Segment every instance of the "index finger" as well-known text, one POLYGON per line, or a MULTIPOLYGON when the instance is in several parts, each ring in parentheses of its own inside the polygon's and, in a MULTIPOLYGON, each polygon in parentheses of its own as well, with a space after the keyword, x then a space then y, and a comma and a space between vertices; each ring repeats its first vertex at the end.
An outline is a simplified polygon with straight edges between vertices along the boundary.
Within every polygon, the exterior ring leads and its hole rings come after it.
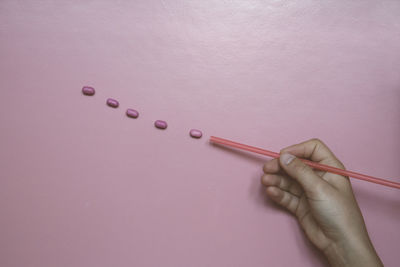
POLYGON ((335 167, 345 169, 344 165, 340 162, 334 154, 328 147, 328 146, 318 139, 314 138, 307 141, 298 144, 292 145, 281 150, 280 152, 281 154, 285 152, 292 154, 298 157, 303 158, 309 159, 313 161, 335 167))

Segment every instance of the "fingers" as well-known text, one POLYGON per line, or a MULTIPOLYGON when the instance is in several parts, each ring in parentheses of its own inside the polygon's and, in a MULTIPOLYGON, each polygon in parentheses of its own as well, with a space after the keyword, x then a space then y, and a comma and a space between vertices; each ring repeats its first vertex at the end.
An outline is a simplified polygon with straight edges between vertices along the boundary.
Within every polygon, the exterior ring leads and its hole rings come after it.
MULTIPOLYGON (((264 173, 268 174, 279 173, 283 173, 283 171, 281 167, 280 166, 278 157, 267 162, 263 165, 263 169, 264 173)), ((325 171, 314 170, 314 172, 320 176, 321 176, 326 173, 325 172, 325 171)))
MULTIPOLYGON (((281 154, 288 153, 296 156, 300 158, 306 158, 316 162, 341 169, 345 169, 344 165, 340 162, 329 148, 320 140, 315 138, 298 144, 296 144, 288 147, 281 150, 281 154)), ((350 187, 350 183, 348 177, 332 174, 325 175, 325 172, 321 171, 315 170, 315 172, 330 184, 334 187, 340 190, 343 189, 347 189, 350 187)))
POLYGON ((281 206, 287 209, 292 213, 295 214, 297 208, 299 204, 299 198, 288 192, 282 190, 277 187, 271 186, 269 188, 268 186, 266 191, 268 196, 275 202, 281 206))
POLYGON ((279 159, 275 158, 265 163, 263 167, 263 171, 266 173, 278 173, 281 169, 279 163, 279 159))
POLYGON ((292 179, 286 176, 277 174, 264 174, 262 177, 261 182, 266 186, 273 186, 277 187, 282 190, 290 193, 298 197, 300 197, 302 193, 303 190, 301 188, 299 184, 292 179))
POLYGON ((332 189, 330 185, 324 180, 316 174, 314 172, 310 167, 293 155, 286 153, 280 155, 279 162, 281 167, 286 173, 300 184, 305 193, 308 198, 314 199, 318 199, 324 194, 328 191, 332 189))
POLYGON ((289 192, 297 196, 301 195, 303 190, 301 188, 299 184, 285 174, 281 168, 279 163, 279 159, 272 159, 264 164, 263 169, 265 174, 262 177, 261 182, 266 186, 274 186, 278 187, 282 190, 289 192))
POLYGON ((316 162, 339 168, 344 169, 344 165, 340 162, 329 148, 320 140, 315 138, 304 142, 287 147, 281 150, 281 154, 285 153, 289 153, 298 157, 302 158, 306 158, 316 162))

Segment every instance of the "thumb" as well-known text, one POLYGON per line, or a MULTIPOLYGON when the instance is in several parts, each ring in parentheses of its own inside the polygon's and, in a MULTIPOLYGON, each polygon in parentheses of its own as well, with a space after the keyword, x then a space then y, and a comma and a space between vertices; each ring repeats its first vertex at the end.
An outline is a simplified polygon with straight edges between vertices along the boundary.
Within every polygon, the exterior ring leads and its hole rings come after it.
POLYGON ((330 185, 320 177, 316 174, 314 172, 311 167, 307 165, 298 158, 291 154, 288 153, 284 153, 280 155, 279 161, 281 166, 289 176, 296 180, 300 184, 304 191, 307 197, 316 198, 321 195, 325 191, 330 189, 330 185))

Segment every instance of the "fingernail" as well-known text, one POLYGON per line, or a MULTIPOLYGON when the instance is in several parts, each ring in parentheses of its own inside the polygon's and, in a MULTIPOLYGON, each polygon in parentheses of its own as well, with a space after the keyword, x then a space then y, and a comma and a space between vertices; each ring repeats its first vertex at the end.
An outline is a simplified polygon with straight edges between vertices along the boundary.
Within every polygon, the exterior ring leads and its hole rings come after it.
POLYGON ((287 165, 295 159, 295 156, 288 153, 284 153, 286 154, 282 154, 280 157, 282 161, 285 165, 287 165))

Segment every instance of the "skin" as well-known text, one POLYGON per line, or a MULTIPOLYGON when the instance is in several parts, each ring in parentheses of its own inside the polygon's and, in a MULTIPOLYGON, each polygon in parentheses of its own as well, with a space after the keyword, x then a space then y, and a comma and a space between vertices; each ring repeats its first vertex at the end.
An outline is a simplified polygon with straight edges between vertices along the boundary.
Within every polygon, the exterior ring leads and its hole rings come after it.
POLYGON ((280 158, 269 160, 263 167, 264 174, 261 179, 262 184, 266 186, 266 194, 277 204, 285 208, 295 216, 307 237, 326 257, 332 266, 383 266, 370 240, 360 209, 354 196, 349 178, 339 175, 312 169, 298 158, 303 158, 334 167, 345 169, 343 165, 323 142, 317 139, 311 140, 282 149, 280 158))

